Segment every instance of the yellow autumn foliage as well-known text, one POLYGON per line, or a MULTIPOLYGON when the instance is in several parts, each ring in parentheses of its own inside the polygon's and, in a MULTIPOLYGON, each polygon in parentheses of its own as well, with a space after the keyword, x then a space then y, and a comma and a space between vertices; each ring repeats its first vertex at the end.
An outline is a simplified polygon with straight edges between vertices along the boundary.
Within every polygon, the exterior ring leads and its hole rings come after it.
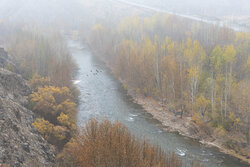
POLYGON ((49 138, 53 131, 54 125, 52 124, 48 121, 47 121, 42 118, 38 118, 38 120, 37 118, 33 124, 32 124, 42 135, 45 139, 49 139, 49 138))
POLYGON ((68 128, 71 124, 70 121, 69 116, 63 113, 61 113, 60 116, 57 117, 57 119, 59 123, 60 124, 64 126, 68 126, 68 128))
POLYGON ((63 113, 68 115, 71 116, 75 114, 76 112, 76 103, 71 101, 72 100, 68 99, 66 100, 60 104, 55 107, 57 108, 55 108, 58 113, 64 112, 63 113))
POLYGON ((66 87, 62 87, 47 86, 43 87, 38 87, 37 91, 30 95, 30 103, 34 112, 45 119, 39 119, 34 122, 34 125, 40 132, 44 137, 46 139, 52 144, 56 145, 60 148, 70 139, 76 130, 77 126, 76 125, 76 121, 75 117, 76 111, 76 104, 73 100, 74 97, 72 96, 71 91, 66 87))
POLYGON ((226 130, 222 127, 224 126, 219 125, 214 131, 214 132, 217 136, 222 137, 226 134, 226 130))
POLYGON ((48 120, 53 123, 57 122, 56 121, 57 116, 62 112, 69 115, 73 115, 76 111, 76 105, 73 101, 73 97, 69 89, 65 87, 59 88, 60 87, 48 86, 43 87, 45 88, 39 87, 37 92, 32 93, 30 96, 30 103, 31 101, 33 111, 44 117, 48 120))
POLYGON ((194 121, 196 124, 201 125, 202 123, 200 116, 198 112, 195 112, 192 117, 192 119, 191 117, 192 121, 194 121))

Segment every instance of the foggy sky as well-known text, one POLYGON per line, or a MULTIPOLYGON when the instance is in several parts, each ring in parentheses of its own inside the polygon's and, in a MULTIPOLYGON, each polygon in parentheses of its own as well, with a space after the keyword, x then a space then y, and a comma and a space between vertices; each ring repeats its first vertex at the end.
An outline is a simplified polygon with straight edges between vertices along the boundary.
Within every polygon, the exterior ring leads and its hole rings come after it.
MULTIPOLYGON (((119 15, 119 9, 111 11, 111 7, 115 1, 124 1, 122 0, 0 0, 0 20, 6 20, 12 22, 31 22, 53 24, 55 21, 60 22, 66 21, 71 24, 78 23, 82 21, 90 21, 97 16, 102 17, 106 17, 105 14, 109 13, 109 15, 114 16, 119 15)), ((236 16, 239 18, 243 17, 249 19, 250 19, 250 0, 125 0, 130 2, 147 5, 152 7, 164 9, 172 12, 176 12, 182 14, 186 14, 193 15, 225 18, 228 17, 236 16)), ((117 8, 117 4, 112 7, 112 9, 117 8)))

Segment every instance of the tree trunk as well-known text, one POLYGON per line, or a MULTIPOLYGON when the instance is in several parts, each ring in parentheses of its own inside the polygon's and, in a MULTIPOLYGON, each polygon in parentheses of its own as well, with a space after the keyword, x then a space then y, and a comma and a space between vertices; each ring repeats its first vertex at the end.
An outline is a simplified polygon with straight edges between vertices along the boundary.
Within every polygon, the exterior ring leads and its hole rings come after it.
POLYGON ((159 54, 157 51, 156 56, 156 80, 158 89, 160 90, 160 82, 159 69, 159 54))
POLYGON ((224 115, 226 119, 227 111, 227 104, 228 90, 228 65, 226 65, 226 73, 225 86, 224 99, 225 97, 224 111, 224 115))

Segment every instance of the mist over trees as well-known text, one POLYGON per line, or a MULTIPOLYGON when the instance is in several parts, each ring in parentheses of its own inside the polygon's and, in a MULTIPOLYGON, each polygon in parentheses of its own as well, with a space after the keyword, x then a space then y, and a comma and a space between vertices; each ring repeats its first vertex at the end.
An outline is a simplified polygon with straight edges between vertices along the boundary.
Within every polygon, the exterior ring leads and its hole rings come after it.
POLYGON ((91 35, 89 40, 92 48, 100 54, 102 58, 112 66, 116 75, 123 80, 139 94, 152 97, 160 101, 167 110, 177 112, 181 112, 181 115, 191 116, 193 121, 199 125, 203 126, 212 127, 215 129, 212 133, 220 138, 225 139, 225 145, 236 150, 241 154, 248 155, 246 147, 249 141, 249 95, 249 88, 250 68, 249 64, 250 58, 250 33, 235 32, 228 28, 209 25, 205 23, 195 22, 177 16, 169 15, 156 15, 150 18, 128 17, 123 20, 115 27, 106 27, 99 24, 93 27, 91 35), (240 96, 245 103, 239 103, 235 105, 236 101, 240 96), (237 138, 232 138, 229 134, 237 134, 237 138))
POLYGON ((8 50, 12 57, 15 61, 20 71, 26 79, 30 79, 35 74, 45 77, 49 77, 54 84, 58 86, 68 86, 71 84, 72 76, 72 72, 74 69, 75 65, 71 57, 71 56, 67 50, 62 38, 58 35, 53 35, 47 38, 37 33, 33 33, 28 31, 21 31, 14 33, 9 37, 9 43, 7 44, 8 50))
MULTIPOLYGON (((249 157, 249 146, 250 136, 249 132, 250 90, 250 33, 246 32, 234 31, 227 23, 235 24, 248 28, 250 24, 249 17, 245 16, 250 14, 250 1, 246 0, 210 0, 205 1, 197 0, 129 0, 125 1, 119 0, 1 0, 0 7, 0 46, 5 48, 16 65, 18 73, 22 75, 29 83, 32 90, 27 107, 35 113, 36 117, 33 125, 48 142, 53 145, 58 154, 56 162, 58 166, 100 166, 109 167, 113 166, 150 167, 180 167, 185 164, 174 154, 166 154, 158 147, 152 145, 146 141, 137 139, 121 124, 117 122, 91 120, 83 127, 78 127, 76 119, 79 92, 72 81, 74 72, 77 68, 64 40, 73 37, 89 44, 93 52, 97 55, 111 67, 114 73, 123 83, 124 88, 130 88, 139 95, 152 98, 160 103, 163 109, 188 118, 215 139, 222 141, 224 146, 245 157, 249 157), (154 15, 155 11, 132 5, 126 2, 148 5, 152 8, 164 9, 166 12, 177 13, 172 15, 162 13, 154 15), (180 14, 205 18, 201 22, 178 16, 180 14), (215 21, 222 20, 223 25, 209 24, 209 19, 215 21)), ((7 67, 9 71, 15 71, 10 63, 7 67)), ((194 162, 193 167, 200 167, 199 163, 194 162)))

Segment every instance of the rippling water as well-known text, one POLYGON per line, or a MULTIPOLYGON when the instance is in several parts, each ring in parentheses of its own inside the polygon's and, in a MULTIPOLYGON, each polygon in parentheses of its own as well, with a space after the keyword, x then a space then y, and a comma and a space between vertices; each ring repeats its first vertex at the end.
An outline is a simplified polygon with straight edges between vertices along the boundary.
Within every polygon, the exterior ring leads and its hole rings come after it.
POLYGON ((133 103, 131 97, 127 96, 126 92, 122 87, 121 83, 114 78, 110 71, 103 63, 93 56, 88 46, 76 41, 68 40, 68 46, 79 68, 76 78, 74 82, 78 87, 80 91, 80 102, 78 116, 78 122, 79 126, 83 125, 88 120, 93 117, 99 119, 106 118, 110 120, 117 120, 122 123, 138 138, 145 138, 153 144, 161 146, 165 152, 174 152, 182 158, 186 167, 190 166, 191 161, 197 159, 201 161, 204 167, 247 167, 248 165, 243 164, 234 158, 219 152, 217 148, 207 148, 195 141, 177 134, 164 132, 163 127, 160 122, 156 120, 149 114, 144 111, 140 105, 133 103))

